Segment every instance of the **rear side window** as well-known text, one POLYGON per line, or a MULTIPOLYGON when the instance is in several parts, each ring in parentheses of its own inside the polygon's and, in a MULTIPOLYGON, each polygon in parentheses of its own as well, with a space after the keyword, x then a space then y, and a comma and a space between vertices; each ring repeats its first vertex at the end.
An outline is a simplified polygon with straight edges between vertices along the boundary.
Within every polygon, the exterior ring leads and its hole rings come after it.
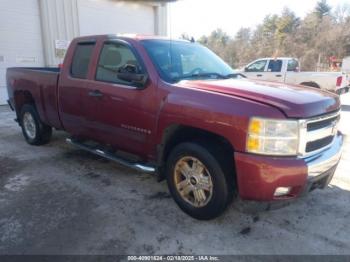
POLYGON ((72 62, 71 69, 71 73, 72 77, 84 79, 88 78, 87 77, 88 69, 92 54, 95 44, 93 43, 86 43, 82 44, 78 44, 76 47, 72 62))
POLYGON ((281 72, 282 66, 282 60, 270 60, 268 68, 268 72, 281 72))
POLYGON ((299 62, 297 60, 293 59, 292 59, 288 61, 288 64, 287 71, 298 71, 299 69, 299 62))

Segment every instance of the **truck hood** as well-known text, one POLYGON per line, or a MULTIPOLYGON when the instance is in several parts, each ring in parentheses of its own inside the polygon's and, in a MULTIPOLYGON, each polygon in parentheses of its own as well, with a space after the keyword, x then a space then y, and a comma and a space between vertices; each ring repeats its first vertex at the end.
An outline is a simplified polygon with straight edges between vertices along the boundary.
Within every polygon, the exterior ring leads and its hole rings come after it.
POLYGON ((323 114, 337 110, 340 108, 340 101, 338 96, 329 92, 313 88, 294 85, 289 85, 281 83, 243 79, 229 79, 225 80, 185 80, 178 83, 177 85, 181 87, 203 90, 232 96, 240 97, 273 106, 284 112, 287 117, 294 118, 307 118, 323 114))

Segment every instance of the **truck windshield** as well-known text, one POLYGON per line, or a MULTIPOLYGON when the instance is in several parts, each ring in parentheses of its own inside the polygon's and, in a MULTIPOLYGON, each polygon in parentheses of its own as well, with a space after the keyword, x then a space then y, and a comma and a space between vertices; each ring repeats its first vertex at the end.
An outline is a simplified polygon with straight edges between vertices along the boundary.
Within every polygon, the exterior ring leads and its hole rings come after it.
POLYGON ((235 77, 236 75, 231 67, 227 65, 224 61, 207 48, 199 44, 185 41, 155 40, 143 40, 142 43, 159 72, 162 79, 168 82, 177 82, 181 80, 188 79, 223 79, 235 77))

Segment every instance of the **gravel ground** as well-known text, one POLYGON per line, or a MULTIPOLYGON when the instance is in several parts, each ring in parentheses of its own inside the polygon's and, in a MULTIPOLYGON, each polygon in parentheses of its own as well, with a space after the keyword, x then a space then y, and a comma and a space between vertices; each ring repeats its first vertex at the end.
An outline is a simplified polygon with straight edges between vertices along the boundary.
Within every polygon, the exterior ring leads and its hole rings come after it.
POLYGON ((350 121, 350 93, 342 97, 343 107, 341 129, 347 135, 342 159, 331 185, 324 190, 316 190, 305 198, 283 209, 252 215, 241 213, 232 206, 224 215, 213 221, 203 222, 195 220, 181 212, 170 197, 165 182, 157 183, 152 175, 138 173, 98 157, 71 147, 65 143, 66 132, 54 132, 52 143, 41 147, 32 147, 25 143, 19 128, 13 120, 14 114, 6 106, 0 107, 0 254, 170 254, 350 254, 350 121))

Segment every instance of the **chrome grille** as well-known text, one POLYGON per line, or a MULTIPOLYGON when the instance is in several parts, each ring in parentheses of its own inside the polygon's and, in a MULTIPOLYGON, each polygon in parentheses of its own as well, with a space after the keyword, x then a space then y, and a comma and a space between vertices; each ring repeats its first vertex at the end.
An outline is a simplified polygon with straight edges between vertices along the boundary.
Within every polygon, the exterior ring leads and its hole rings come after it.
POLYGON ((300 137, 299 154, 303 156, 315 153, 320 151, 328 147, 333 141, 337 133, 339 120, 340 120, 340 111, 337 112, 313 118, 307 119, 299 120, 300 128, 300 137))
POLYGON ((307 124, 307 131, 312 131, 327 127, 327 126, 331 125, 334 121, 339 121, 340 115, 336 115, 336 116, 324 119, 316 122, 312 122, 307 124))
POLYGON ((328 145, 333 141, 334 137, 335 136, 327 136, 327 137, 313 141, 309 142, 307 142, 305 151, 308 153, 315 151, 328 145))

